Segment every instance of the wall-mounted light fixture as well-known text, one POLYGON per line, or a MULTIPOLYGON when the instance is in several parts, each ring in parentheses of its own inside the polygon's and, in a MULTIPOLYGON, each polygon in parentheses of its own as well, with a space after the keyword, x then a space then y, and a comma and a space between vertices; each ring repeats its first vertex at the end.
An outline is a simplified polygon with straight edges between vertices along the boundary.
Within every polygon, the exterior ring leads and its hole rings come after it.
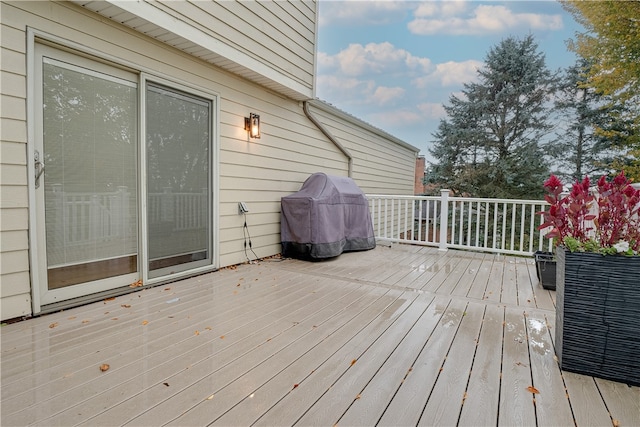
POLYGON ((245 125, 244 129, 249 132, 249 136, 252 138, 260 138, 260 116, 251 112, 249 117, 245 117, 245 125))

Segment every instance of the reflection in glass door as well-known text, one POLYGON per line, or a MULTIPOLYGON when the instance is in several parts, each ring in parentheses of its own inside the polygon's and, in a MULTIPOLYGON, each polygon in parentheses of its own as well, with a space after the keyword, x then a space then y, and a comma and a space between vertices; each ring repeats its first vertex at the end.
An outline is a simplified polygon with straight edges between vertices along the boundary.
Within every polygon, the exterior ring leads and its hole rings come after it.
MULTIPOLYGON (((116 76, 120 71, 87 60, 75 58, 82 66, 42 55, 40 60, 42 112, 41 120, 42 142, 36 149, 42 171, 36 185, 39 208, 44 207, 46 246, 46 288, 41 302, 49 303, 89 293, 126 285, 130 277, 123 276, 137 272, 138 237, 137 232, 137 83, 116 76)), ((56 53, 57 57, 66 58, 64 53, 56 53)))
POLYGON ((153 278, 205 265, 210 265, 212 260, 211 205, 211 135, 212 101, 154 84, 148 84, 146 92, 146 162, 149 277, 153 278))

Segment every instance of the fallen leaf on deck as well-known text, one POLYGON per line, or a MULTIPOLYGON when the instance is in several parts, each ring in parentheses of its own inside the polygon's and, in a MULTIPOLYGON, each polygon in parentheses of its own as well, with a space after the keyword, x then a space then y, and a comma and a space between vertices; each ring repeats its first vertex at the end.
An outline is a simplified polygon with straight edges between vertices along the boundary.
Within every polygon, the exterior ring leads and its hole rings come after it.
POLYGON ((143 325, 147 325, 149 323, 148 320, 143 320, 141 324, 143 325))
POLYGON ((115 297, 109 297, 111 298, 107 298, 104 300, 106 304, 107 301, 112 301, 116 299, 115 297))
POLYGON ((118 317, 115 317, 110 320, 118 320, 118 317))
POLYGON ((121 307, 124 308, 129 308, 132 306, 128 304, 122 304, 121 307))
POLYGON ((527 390, 532 393, 534 394, 538 394, 540 393, 535 387, 531 386, 530 386, 526 388, 528 389, 527 390))
POLYGON ((220 339, 224 339, 225 337, 225 335, 221 335, 220 338, 220 339))
POLYGON ((102 364, 101 366, 100 364, 100 370, 103 372, 107 371, 108 369, 109 371, 110 365, 106 364, 102 364))
POLYGON ((81 323, 85 324, 91 322, 88 320, 83 320, 81 323))
POLYGON ((236 286, 236 287, 240 287, 241 285, 239 282, 236 286))
POLYGON ((51 323, 49 326, 49 328, 54 328, 58 326, 58 322, 54 322, 56 323, 51 323))
POLYGON ((168 291, 171 290, 171 287, 167 287, 169 288, 164 288, 164 291, 168 291))
POLYGON ((164 386, 169 387, 169 384, 166 382, 164 382, 163 385, 166 385, 164 386))
POLYGON ((350 366, 353 366, 357 361, 357 359, 353 359, 351 362, 350 366))
POLYGON ((197 329, 194 333, 194 335, 199 335, 200 334, 198 330, 197 329))
POLYGON ((142 281, 141 279, 138 280, 130 284, 130 285, 128 286, 132 288, 139 287, 143 286, 142 281))
POLYGON ((210 395, 210 396, 205 399, 207 400, 212 400, 214 398, 214 394, 210 395))
POLYGON ((468 394, 467 396, 467 392, 464 392, 462 401, 464 402, 467 398, 468 394))
POLYGON ((300 385, 298 384, 294 384, 293 387, 294 390, 296 388, 300 385))
POLYGON ((620 427, 620 421, 616 419, 613 419, 612 422, 613 427, 620 427))
POLYGON ((358 394, 355 398, 355 400, 359 400, 361 398, 361 394, 358 394))
POLYGON ((208 326, 204 329, 208 330, 212 330, 212 327, 208 326))
POLYGON ((68 318, 68 320, 72 320, 76 319, 76 316, 72 316, 68 318))

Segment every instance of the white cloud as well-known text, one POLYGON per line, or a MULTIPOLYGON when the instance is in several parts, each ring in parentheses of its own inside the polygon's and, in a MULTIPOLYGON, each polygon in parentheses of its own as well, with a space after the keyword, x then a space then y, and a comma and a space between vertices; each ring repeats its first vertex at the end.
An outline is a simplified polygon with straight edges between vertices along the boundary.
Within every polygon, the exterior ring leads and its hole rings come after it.
POLYGON ((477 70, 483 66, 482 61, 472 60, 458 62, 450 61, 436 65, 433 72, 417 78, 413 80, 413 84, 419 88, 424 88, 435 83, 444 87, 457 86, 478 80, 477 70))
MULTIPOLYGON (((459 9, 455 9, 453 5, 446 11, 440 3, 435 8, 427 6, 417 8, 414 14, 416 19, 408 23, 408 28, 412 33, 420 35, 446 34, 461 35, 473 35, 504 32, 514 29, 537 30, 560 30, 563 26, 561 15, 550 15, 530 13, 514 13, 505 6, 491 5, 480 5, 475 8, 471 16, 462 17, 456 14, 464 11, 462 4, 458 5, 459 9)), ((460 3, 462 2, 443 2, 447 3, 460 3)))
POLYGON ((375 90, 372 96, 372 100, 378 105, 386 105, 391 103, 394 101, 403 97, 405 93, 405 89, 400 87, 392 87, 378 86, 375 90))
POLYGON ((400 73, 410 71, 426 72, 429 68, 432 62, 427 58, 423 58, 414 56, 404 49, 398 49, 390 43, 384 42, 382 43, 370 43, 364 46, 360 44, 351 44, 345 49, 333 56, 322 53, 318 54, 319 66, 329 68, 337 68, 343 73, 348 76, 358 76, 374 74, 383 74, 400 73))
POLYGON ((423 18, 434 16, 450 16, 459 14, 465 12, 468 8, 468 1, 443 1, 439 2, 433 1, 429 1, 423 2, 414 10, 414 17, 423 18))
POLYGON ((396 1, 333 1, 323 0, 319 2, 323 12, 319 14, 319 23, 320 27, 337 24, 342 25, 377 26, 403 21, 411 10, 415 8, 414 2, 396 1))

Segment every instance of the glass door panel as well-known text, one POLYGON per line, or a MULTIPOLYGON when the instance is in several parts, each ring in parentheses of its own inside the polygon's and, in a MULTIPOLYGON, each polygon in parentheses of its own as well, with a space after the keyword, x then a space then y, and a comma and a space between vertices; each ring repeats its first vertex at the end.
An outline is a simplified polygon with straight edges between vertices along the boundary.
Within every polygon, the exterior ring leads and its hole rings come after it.
POLYGON ((154 84, 149 84, 146 91, 146 158, 149 277, 153 278, 205 265, 210 265, 212 260, 211 205, 211 169, 210 162, 212 101, 154 84))
MULTIPOLYGON (((88 68, 42 56, 42 160, 46 168, 40 182, 43 188, 46 247, 47 290, 55 290, 100 281, 100 285, 92 287, 90 291, 80 289, 66 293, 63 299, 128 284, 117 280, 110 282, 106 279, 137 272, 138 241, 137 232, 137 83, 88 68)), ((56 297, 43 297, 43 303, 53 302, 62 298, 56 297)), ((104 68, 103 64, 96 64, 96 68, 104 68)))

